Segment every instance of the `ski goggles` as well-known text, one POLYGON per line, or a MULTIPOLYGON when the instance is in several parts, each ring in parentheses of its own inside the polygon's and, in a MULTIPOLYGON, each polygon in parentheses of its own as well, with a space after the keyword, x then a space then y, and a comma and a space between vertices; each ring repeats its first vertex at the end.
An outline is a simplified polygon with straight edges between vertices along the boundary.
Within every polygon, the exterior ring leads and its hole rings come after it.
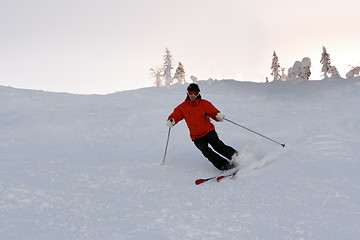
POLYGON ((188 91, 188 95, 191 96, 197 97, 199 95, 199 91, 188 91))

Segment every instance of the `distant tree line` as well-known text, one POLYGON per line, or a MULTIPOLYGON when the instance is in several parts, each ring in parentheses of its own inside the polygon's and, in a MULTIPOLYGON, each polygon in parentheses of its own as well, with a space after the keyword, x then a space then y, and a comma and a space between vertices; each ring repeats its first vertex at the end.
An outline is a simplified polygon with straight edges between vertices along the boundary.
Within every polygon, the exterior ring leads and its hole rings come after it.
MULTIPOLYGON (((172 76, 172 71, 174 64, 173 56, 171 55, 170 51, 167 47, 163 56, 164 62, 162 66, 155 67, 150 69, 151 74, 155 79, 154 85, 160 87, 169 86, 172 84, 182 84, 186 83, 185 76, 185 72, 183 64, 179 62, 174 74, 172 76)), ((280 66, 279 59, 275 51, 274 50, 273 57, 271 67, 271 74, 273 77, 273 81, 282 81, 295 80, 300 79, 309 80, 311 73, 311 62, 310 58, 306 57, 303 58, 302 61, 296 61, 293 66, 289 68, 286 76, 285 72, 285 68, 280 66)), ((320 63, 322 64, 321 72, 323 73, 324 79, 339 77, 341 77, 336 67, 331 64, 330 56, 327 52, 326 48, 323 45, 323 51, 321 55, 320 63)), ((360 66, 356 67, 352 67, 352 69, 346 74, 346 78, 352 78, 360 76, 360 66)), ((191 80, 195 82, 197 81, 197 77, 191 76, 191 80)), ((266 78, 266 82, 268 82, 268 78, 266 78)))
MULTIPOLYGON (((311 62, 310 58, 306 57, 301 61, 296 61, 293 66, 288 69, 288 73, 289 74, 285 75, 285 68, 281 68, 279 63, 278 56, 274 50, 271 68, 271 74, 273 77, 273 81, 281 81, 301 79, 308 80, 311 74, 310 68, 311 66, 311 62), (282 73, 280 76, 280 70, 281 69, 282 73)), ((326 48, 323 45, 323 51, 321 57, 320 63, 322 64, 321 72, 323 73, 324 79, 337 77, 341 77, 336 67, 331 65, 330 55, 327 52, 326 48)), ((346 74, 346 78, 351 78, 356 77, 360 75, 360 67, 352 67, 352 69, 346 74)))

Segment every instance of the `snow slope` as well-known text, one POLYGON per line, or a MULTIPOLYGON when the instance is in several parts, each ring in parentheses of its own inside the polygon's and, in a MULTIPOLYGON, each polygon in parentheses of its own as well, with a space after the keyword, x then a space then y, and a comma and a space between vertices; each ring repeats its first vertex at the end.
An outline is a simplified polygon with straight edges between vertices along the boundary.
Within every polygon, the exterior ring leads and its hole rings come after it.
POLYGON ((76 95, 0 87, 0 239, 60 239, 151 239, 207 239, 359 239, 360 235, 360 110, 360 78, 313 81, 255 83, 226 80, 200 84, 203 98, 208 99, 230 119, 287 145, 286 149, 228 122, 214 123, 221 139, 241 152, 242 170, 234 180, 227 180, 221 183, 211 182, 197 186, 193 182, 200 177, 208 177, 218 174, 217 170, 204 158, 191 142, 185 122, 179 124, 171 130, 166 166, 161 166, 168 130, 165 123, 167 116, 185 97, 185 86, 173 86, 169 88, 148 88, 105 95, 76 95))

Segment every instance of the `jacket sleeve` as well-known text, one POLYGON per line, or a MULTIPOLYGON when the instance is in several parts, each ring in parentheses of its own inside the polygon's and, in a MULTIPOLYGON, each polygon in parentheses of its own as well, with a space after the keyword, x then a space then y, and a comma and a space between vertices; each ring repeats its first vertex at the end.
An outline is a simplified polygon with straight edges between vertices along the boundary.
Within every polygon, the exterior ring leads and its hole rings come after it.
POLYGON ((216 108, 213 106, 211 102, 207 101, 206 112, 207 115, 211 118, 216 121, 220 121, 216 118, 217 113, 221 112, 216 108))
POLYGON ((173 119, 175 120, 175 124, 176 124, 180 121, 184 119, 184 116, 181 110, 180 109, 180 105, 174 109, 173 114, 172 112, 168 118, 169 121, 169 119, 173 119))

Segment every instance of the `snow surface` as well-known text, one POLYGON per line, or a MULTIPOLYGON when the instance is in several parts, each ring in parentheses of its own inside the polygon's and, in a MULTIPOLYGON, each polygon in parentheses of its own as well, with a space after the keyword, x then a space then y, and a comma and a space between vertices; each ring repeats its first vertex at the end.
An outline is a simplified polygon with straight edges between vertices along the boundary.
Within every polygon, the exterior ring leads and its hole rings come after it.
POLYGON ((165 166, 161 166, 168 130, 165 123, 167 117, 177 105, 185 99, 185 86, 174 86, 167 88, 147 88, 104 95, 77 95, 0 87, 0 239, 50 239, 55 240, 74 239, 148 239, 152 240, 177 239, 360 239, 360 107, 360 78, 346 79, 262 83, 240 82, 229 80, 199 83, 203 98, 209 100, 231 120, 286 144, 286 149, 228 122, 214 123, 221 139, 241 152, 242 169, 235 179, 218 183, 214 181, 198 186, 194 184, 195 179, 213 176, 219 173, 201 154, 192 143, 184 121, 172 128, 165 166))

